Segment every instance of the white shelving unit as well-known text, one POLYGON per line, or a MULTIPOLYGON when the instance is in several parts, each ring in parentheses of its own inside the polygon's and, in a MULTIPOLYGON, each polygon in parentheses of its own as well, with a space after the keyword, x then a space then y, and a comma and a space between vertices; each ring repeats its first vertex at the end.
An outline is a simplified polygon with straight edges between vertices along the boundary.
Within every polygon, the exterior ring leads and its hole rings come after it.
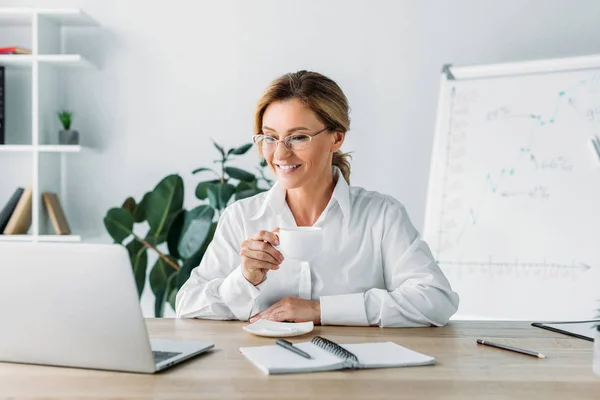
POLYGON ((97 27, 98 23, 83 11, 78 9, 12 8, 0 8, 0 47, 18 46, 32 49, 32 55, 0 55, 0 65, 5 67, 6 94, 5 99, 5 113, 6 117, 5 136, 6 144, 0 146, 0 168, 3 172, 0 181, 0 208, 18 186, 32 186, 32 225, 27 235, 0 235, 0 241, 57 241, 72 242, 81 240, 80 235, 56 235, 45 211, 41 197, 42 192, 50 191, 58 194, 64 211, 70 223, 66 183, 67 176, 66 171, 67 160, 71 153, 79 153, 86 150, 78 145, 57 145, 60 126, 55 112, 64 107, 71 108, 66 102, 64 87, 71 69, 95 69, 94 64, 83 55, 66 53, 65 45, 66 27, 97 27), (5 171, 12 172, 5 175, 5 171))

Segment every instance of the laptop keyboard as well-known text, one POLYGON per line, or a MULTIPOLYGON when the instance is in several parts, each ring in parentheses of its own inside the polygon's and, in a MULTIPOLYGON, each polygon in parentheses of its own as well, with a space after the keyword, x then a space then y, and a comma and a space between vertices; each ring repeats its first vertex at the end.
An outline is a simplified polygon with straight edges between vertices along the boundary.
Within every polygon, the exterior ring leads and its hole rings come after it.
POLYGON ((178 352, 174 352, 156 351, 152 351, 153 355, 154 361, 157 364, 161 362, 171 358, 179 355, 183 353, 178 352))

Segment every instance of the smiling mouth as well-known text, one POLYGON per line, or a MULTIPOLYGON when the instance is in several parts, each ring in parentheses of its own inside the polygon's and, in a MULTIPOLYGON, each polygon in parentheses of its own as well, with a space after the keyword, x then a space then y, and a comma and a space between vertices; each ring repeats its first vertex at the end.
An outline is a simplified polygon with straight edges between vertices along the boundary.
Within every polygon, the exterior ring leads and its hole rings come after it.
POLYGON ((277 168, 282 170, 285 171, 289 171, 297 169, 299 166, 300 168, 300 164, 293 164, 285 165, 275 164, 277 168))

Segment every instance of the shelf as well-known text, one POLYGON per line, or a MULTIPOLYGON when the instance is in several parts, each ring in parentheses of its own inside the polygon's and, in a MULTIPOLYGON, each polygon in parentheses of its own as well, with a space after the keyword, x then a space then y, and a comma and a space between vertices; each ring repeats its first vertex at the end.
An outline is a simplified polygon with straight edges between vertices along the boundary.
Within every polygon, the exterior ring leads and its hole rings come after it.
POLYGON ((2 235, 4 234, 0 235, 0 242, 5 241, 17 241, 21 242, 25 241, 30 242, 28 241, 33 241, 33 235, 2 235))
POLYGON ((49 242, 80 242, 82 238, 78 235, 40 235, 36 237, 38 241, 49 242))
POLYGON ((78 235, 41 235, 37 236, 31 235, 0 235, 0 242, 8 242, 12 241, 19 242, 32 242, 36 241, 43 242, 80 242, 82 238, 78 235))
POLYGON ((34 54, 0 54, 0 65, 7 69, 7 88, 14 96, 7 120, 15 122, 14 126, 7 125, 7 144, 0 144, 0 157, 6 170, 15 169, 1 180, 0 193, 3 197, 14 193, 15 188, 29 183, 33 188, 30 229, 26 235, 0 235, 0 241, 19 242, 82 242, 84 234, 56 235, 47 211, 41 192, 54 192, 60 197, 63 210, 67 215, 69 200, 68 171, 72 153, 81 153, 87 149, 80 145, 59 145, 59 140, 61 125, 56 117, 56 110, 77 108, 77 104, 70 103, 68 85, 70 75, 79 73, 97 69, 94 55, 90 54, 91 60, 84 56, 86 50, 93 46, 90 42, 98 32, 99 23, 79 8, 50 8, 44 6, 45 2, 39 2, 39 7, 0 7, 0 27, 6 43, 4 47, 17 46, 31 49, 34 54), (70 40, 76 36, 82 40, 70 40), (78 47, 84 54, 79 54, 78 47))
POLYGON ((28 25, 32 23, 33 15, 37 14, 43 18, 45 18, 60 26, 99 26, 98 22, 80 9, 58 9, 36 8, 2 8, 0 11, 0 21, 1 25, 28 25))
POLYGON ((95 68, 93 64, 83 56, 75 54, 65 54, 61 55, 39 55, 35 58, 42 64, 46 64, 58 67, 95 68))
POLYGON ((42 145, 38 146, 28 145, 0 145, 0 152, 31 152, 35 151, 47 153, 74 153, 82 151, 82 146, 78 145, 42 145))
POLYGON ((0 64, 6 67, 23 68, 30 68, 36 59, 41 64, 51 65, 57 67, 86 68, 95 68, 94 64, 81 55, 75 54, 40 55, 36 56, 30 55, 22 55, 11 54, 7 55, 0 55, 0 64))
POLYGON ((38 151, 41 152, 67 153, 74 153, 79 152, 82 150, 82 146, 78 145, 42 145, 38 146, 38 151))
POLYGON ((11 67, 16 68, 31 68, 33 61, 33 55, 23 55, 9 54, 7 55, 0 55, 0 65, 11 68, 11 67))
POLYGON ((33 146, 29 145, 0 145, 0 152, 32 152, 34 148, 33 146))

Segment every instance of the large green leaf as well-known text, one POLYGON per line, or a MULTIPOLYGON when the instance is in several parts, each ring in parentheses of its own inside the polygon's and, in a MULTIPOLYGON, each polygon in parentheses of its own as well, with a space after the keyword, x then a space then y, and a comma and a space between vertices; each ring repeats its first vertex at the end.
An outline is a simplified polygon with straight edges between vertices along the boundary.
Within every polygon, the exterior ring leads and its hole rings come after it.
POLYGON ((214 216, 215 212, 213 208, 207 205, 200 205, 186 214, 177 249, 182 258, 186 259, 190 257, 201 247, 205 240, 210 229, 214 216))
POLYGON ((155 295, 155 317, 159 318, 163 317, 164 313, 164 306, 167 301, 175 311, 175 303, 177 291, 175 285, 177 273, 176 273, 169 276, 166 283, 165 287, 160 292, 155 295))
POLYGON ((138 297, 141 297, 145 285, 146 277, 146 273, 148 261, 147 252, 147 248, 135 239, 133 239, 126 247, 129 253, 129 255, 134 274, 136 285, 138 292, 138 297))
POLYGON ((251 173, 241 169, 233 167, 225 167, 225 172, 231 177, 235 179, 237 179, 241 181, 251 182, 256 180, 256 179, 255 175, 251 173))
POLYGON ((217 225, 217 222, 213 222, 211 225, 208 233, 205 240, 200 248, 189 258, 185 261, 179 271, 178 270, 176 285, 177 289, 180 289, 183 285, 189 278, 190 274, 193 269, 199 265, 210 243, 212 242, 217 225))
POLYGON ((236 148, 230 149, 228 152, 228 154, 242 155, 246 153, 252 146, 254 144, 250 143, 246 143, 248 144, 245 144, 236 148))
MULTIPOLYGON (((169 276, 177 271, 163 259, 164 258, 159 257, 153 266, 149 276, 149 282, 153 293, 155 294, 164 287, 169 276)), ((167 255, 173 262, 177 263, 178 262, 167 255)))
POLYGON ((151 244, 156 246, 167 241, 169 231, 172 223, 179 213, 180 212, 176 212, 168 216, 167 226, 168 228, 163 230, 159 233, 155 232, 151 229, 147 234, 145 240, 151 244))
POLYGON ((172 278, 171 285, 171 292, 168 296, 167 301, 171 306, 174 311, 175 311, 176 301, 176 296, 178 292, 177 286, 173 284, 178 280, 176 278, 172 278))
POLYGON ((258 193, 263 191, 257 187, 256 181, 248 182, 240 181, 236 188, 235 196, 235 200, 239 200, 245 198, 253 196, 258 193))
POLYGON ((208 195, 207 190, 208 186, 212 184, 218 183, 221 181, 217 179, 218 180, 213 180, 201 182, 197 185, 195 192, 196 197, 201 200, 205 200, 206 199, 208 195))
POLYGON ((173 218, 181 209, 183 205, 184 187, 182 178, 178 175, 169 175, 162 180, 154 189, 150 194, 147 200, 146 209, 146 216, 153 235, 157 239, 164 235, 165 239, 169 225, 173 218))
POLYGON ((186 215, 188 213, 186 209, 182 209, 179 213, 176 214, 174 218, 169 227, 167 235, 167 245, 170 255, 176 258, 180 259, 183 257, 179 254, 178 247, 181 236, 186 215))
POLYGON ((227 183, 224 184, 218 183, 212 184, 207 187, 208 198, 210 203, 214 208, 218 210, 222 210, 226 207, 229 200, 235 192, 235 186, 227 183))
MULTIPOLYGON (((150 273, 149 280, 150 286, 155 296, 155 317, 161 317, 163 313, 168 280, 170 276, 174 274, 177 271, 160 257, 154 265, 150 273)), ((175 259, 170 258, 175 262, 175 259)))
POLYGON ((158 246, 159 244, 164 243, 167 239, 168 231, 163 231, 162 233, 158 234, 150 230, 145 238, 145 239, 148 243, 154 246, 158 246))
POLYGON ((145 193, 140 203, 137 204, 135 208, 133 213, 134 221, 138 223, 142 222, 146 220, 146 206, 151 192, 146 192, 148 193, 145 193))
POLYGON ((129 212, 133 215, 136 207, 136 202, 134 198, 132 197, 128 197, 124 202, 122 206, 121 207, 129 212))
POLYGON ((165 286, 159 291, 155 294, 154 316, 157 318, 162 318, 164 314, 164 303, 166 288, 166 283, 165 286))
POLYGON ((110 208, 103 220, 106 228, 109 234, 116 243, 122 243, 124 239, 133 234, 133 228, 134 222, 133 217, 130 212, 122 208, 110 208))
POLYGON ((259 189, 249 189, 235 194, 235 199, 236 201, 254 196, 259 193, 263 192, 265 190, 259 189))

